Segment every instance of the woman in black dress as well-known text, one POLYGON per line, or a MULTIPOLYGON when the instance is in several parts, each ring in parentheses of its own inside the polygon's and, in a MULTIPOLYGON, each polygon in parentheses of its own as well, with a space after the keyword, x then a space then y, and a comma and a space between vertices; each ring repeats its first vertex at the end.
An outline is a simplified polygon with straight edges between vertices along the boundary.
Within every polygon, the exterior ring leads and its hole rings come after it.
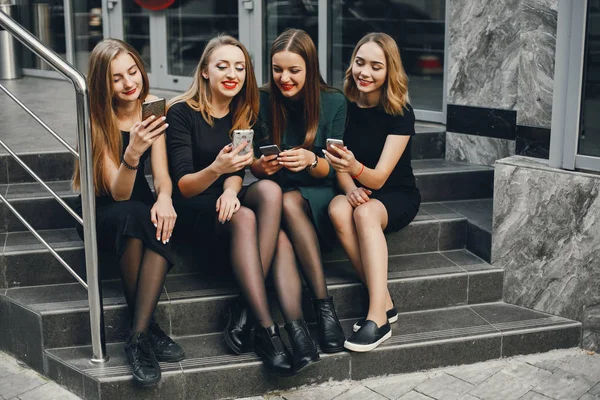
MULTIPOLYGON (((253 152, 241 153, 247 144, 244 140, 234 149, 231 144, 233 130, 251 128, 256 121, 259 110, 258 88, 247 49, 236 39, 225 35, 212 39, 206 46, 198 64, 192 85, 185 93, 171 100, 167 114, 168 129, 167 142, 171 175, 175 184, 174 203, 183 223, 178 226, 178 236, 182 227, 198 245, 206 244, 223 234, 227 235, 231 245, 231 263, 235 277, 256 323, 255 332, 255 350, 274 374, 286 376, 294 374, 291 356, 283 343, 269 310, 263 274, 270 266, 275 250, 281 215, 282 195, 280 187, 272 181, 259 181, 246 188, 242 187, 245 167, 253 162, 253 152)), ((228 319, 224 332, 226 344, 238 354, 246 350, 249 320, 245 312, 246 307, 238 305, 227 310, 228 319)))
MULTIPOLYGON (((161 373, 158 361, 178 361, 184 358, 184 350, 169 338, 152 319, 168 271, 172 263, 169 240, 177 217, 171 202, 172 185, 168 172, 166 153, 164 117, 150 117, 141 122, 141 103, 155 97, 148 94, 149 82, 140 57, 134 49, 120 40, 108 39, 99 43, 90 54, 88 75, 92 132, 93 171, 96 196, 96 220, 99 260, 101 265, 119 265, 125 296, 132 317, 131 333, 125 344, 125 351, 132 366, 134 380, 144 386, 151 386, 160 380, 161 373), (143 173, 143 165, 150 158, 157 198, 153 195, 143 173)), ((75 189, 79 189, 79 170, 76 162, 73 184, 75 189)), ((83 239, 82 229, 78 232, 83 239)))
POLYGON ((420 193, 416 187, 411 165, 411 138, 415 133, 414 127, 415 119, 413 110, 409 103, 407 79, 396 43, 389 35, 382 33, 371 33, 362 38, 354 49, 350 66, 346 72, 344 90, 349 101, 347 126, 344 137, 344 147, 334 147, 324 152, 328 160, 337 172, 338 185, 344 194, 334 198, 329 206, 329 213, 338 237, 359 277, 366 284, 369 295, 369 310, 366 318, 354 325, 354 334, 343 344, 348 350, 362 352, 372 350, 391 336, 390 323, 395 322, 398 316, 387 287, 388 253, 384 232, 398 231, 410 223, 417 214, 420 204, 420 193))

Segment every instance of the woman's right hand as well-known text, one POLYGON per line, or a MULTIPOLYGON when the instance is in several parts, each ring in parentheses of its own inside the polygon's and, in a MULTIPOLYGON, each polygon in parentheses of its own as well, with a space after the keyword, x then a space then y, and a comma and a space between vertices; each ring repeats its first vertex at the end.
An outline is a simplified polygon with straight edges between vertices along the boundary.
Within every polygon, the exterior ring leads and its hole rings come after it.
POLYGON ((259 160, 260 164, 260 167, 263 171, 265 175, 270 176, 274 174, 284 167, 279 163, 277 154, 272 154, 274 155, 264 156, 263 154, 259 160))
POLYGON ((351 205, 354 208, 369 201, 369 197, 372 193, 372 191, 363 187, 359 187, 349 191, 346 195, 348 201, 351 205))
POLYGON ((212 165, 220 175, 237 172, 253 162, 253 155, 251 151, 244 155, 238 155, 244 149, 247 143, 244 139, 235 149, 229 144, 222 148, 212 165))
POLYGON ((154 142, 165 131, 169 124, 165 123, 166 117, 162 117, 156 118, 155 116, 151 116, 143 121, 134 123, 134 124, 130 130, 130 141, 127 149, 133 157, 139 159, 147 149, 151 147, 154 142))

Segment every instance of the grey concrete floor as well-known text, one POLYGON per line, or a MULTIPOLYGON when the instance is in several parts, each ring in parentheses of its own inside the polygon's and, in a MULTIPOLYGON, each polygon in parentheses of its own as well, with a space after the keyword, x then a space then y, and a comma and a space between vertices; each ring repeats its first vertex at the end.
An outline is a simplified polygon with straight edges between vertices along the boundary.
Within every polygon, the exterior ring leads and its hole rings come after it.
MULTIPOLYGON (((468 365, 444 368, 359 381, 330 382, 325 384, 302 387, 289 391, 242 399, 250 400, 436 400, 600 400, 600 356, 577 349, 568 349, 533 355, 514 357, 468 365)), ((18 362, 7 354, 0 352, 0 400, 52 400, 56 399, 75 400, 80 398, 18 362)))

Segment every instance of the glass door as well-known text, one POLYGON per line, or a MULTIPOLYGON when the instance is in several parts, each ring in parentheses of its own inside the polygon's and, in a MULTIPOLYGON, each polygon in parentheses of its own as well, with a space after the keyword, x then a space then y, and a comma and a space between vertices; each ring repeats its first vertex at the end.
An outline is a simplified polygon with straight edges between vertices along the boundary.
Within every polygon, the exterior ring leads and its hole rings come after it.
POLYGON ((107 15, 109 22, 103 36, 119 38, 129 43, 139 52, 146 65, 152 87, 162 89, 184 91, 191 84, 193 72, 208 40, 217 34, 224 33, 239 38, 238 0, 177 0, 164 10, 151 10, 138 5, 151 2, 138 1, 108 0, 107 15))

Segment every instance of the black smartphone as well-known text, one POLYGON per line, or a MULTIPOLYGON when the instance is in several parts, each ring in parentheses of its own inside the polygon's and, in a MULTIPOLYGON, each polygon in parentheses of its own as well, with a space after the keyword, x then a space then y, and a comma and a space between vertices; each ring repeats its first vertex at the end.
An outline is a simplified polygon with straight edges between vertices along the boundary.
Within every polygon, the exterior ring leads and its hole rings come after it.
POLYGON ((277 155, 281 152, 280 148, 276 145, 272 144, 274 145, 267 145, 259 147, 260 152, 265 156, 276 155, 277 155))
POLYGON ((247 130, 234 130, 233 135, 233 142, 232 144, 234 149, 238 147, 241 142, 245 140, 247 141, 247 145, 239 153, 239 155, 245 155, 252 151, 252 144, 254 132, 251 128, 247 130))
POLYGON ((164 98, 157 98, 159 99, 150 100, 142 103, 142 121, 146 120, 149 117, 153 115, 157 118, 161 117, 165 115, 165 107, 166 103, 164 98))

